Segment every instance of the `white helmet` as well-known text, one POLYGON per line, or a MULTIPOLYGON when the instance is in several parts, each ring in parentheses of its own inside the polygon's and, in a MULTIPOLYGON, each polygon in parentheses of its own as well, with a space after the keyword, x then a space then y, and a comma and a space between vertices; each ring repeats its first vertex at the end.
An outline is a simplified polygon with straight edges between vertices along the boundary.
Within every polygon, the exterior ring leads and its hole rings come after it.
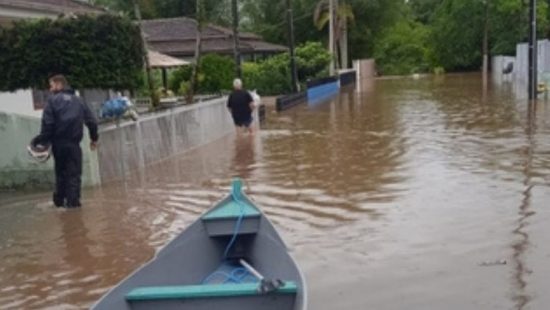
POLYGON ((29 155, 36 161, 40 163, 43 163, 47 161, 50 157, 50 145, 46 144, 47 145, 39 144, 33 144, 31 141, 31 144, 27 146, 27 150, 29 155))

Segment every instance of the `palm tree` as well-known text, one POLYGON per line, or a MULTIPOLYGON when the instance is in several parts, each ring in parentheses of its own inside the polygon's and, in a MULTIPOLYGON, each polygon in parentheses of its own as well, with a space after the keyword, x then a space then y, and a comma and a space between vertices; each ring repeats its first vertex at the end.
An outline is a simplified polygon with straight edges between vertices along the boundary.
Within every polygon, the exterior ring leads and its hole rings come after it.
MULTIPOLYGON (((335 44, 339 47, 339 51, 337 51, 337 57, 340 68, 347 68, 349 64, 348 55, 348 23, 354 23, 354 18, 353 9, 351 5, 343 1, 345 0, 339 0, 341 1, 338 5, 334 17, 334 36, 335 44)), ((329 0, 320 0, 316 5, 313 17, 314 23, 319 30, 324 28, 330 20, 330 5, 329 0)))

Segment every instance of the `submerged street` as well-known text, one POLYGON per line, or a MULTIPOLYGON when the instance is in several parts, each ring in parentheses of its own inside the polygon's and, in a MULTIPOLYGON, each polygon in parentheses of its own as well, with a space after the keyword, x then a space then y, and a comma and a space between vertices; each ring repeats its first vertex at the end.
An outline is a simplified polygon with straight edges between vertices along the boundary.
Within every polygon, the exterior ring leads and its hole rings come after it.
POLYGON ((229 136, 194 150, 148 166, 144 171, 135 171, 125 180, 83 190, 83 208, 79 210, 57 210, 50 204, 50 193, 0 193, 0 309, 86 309, 111 287, 153 256, 155 252, 226 194, 232 177, 238 176, 246 180, 246 190, 274 223, 305 273, 308 282, 309 310, 356 309, 546 309, 550 303, 550 243, 547 239, 550 234, 550 105, 542 99, 530 113, 525 99, 517 98, 510 85, 493 85, 484 95, 479 75, 467 74, 408 79, 384 79, 363 87, 364 93, 346 92, 332 100, 311 105, 304 104, 282 113, 268 112, 267 122, 254 137, 229 136))

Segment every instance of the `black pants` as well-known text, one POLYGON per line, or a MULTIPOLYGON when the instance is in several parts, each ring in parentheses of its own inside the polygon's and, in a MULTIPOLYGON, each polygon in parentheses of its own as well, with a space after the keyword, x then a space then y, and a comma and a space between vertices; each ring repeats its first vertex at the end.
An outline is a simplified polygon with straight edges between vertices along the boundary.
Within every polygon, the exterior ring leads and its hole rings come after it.
POLYGON ((52 150, 54 158, 55 166, 56 185, 53 197, 54 204, 59 207, 65 206, 70 207, 77 207, 81 206, 80 201, 81 184, 82 164, 82 153, 79 143, 64 142, 62 143, 54 143, 52 146, 52 150))

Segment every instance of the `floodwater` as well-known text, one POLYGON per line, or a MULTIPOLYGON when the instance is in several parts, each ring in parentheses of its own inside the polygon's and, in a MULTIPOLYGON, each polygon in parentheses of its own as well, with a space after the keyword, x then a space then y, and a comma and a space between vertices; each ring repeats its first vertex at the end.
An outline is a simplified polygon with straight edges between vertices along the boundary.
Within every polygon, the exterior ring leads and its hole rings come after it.
POLYGON ((268 122, 255 138, 227 137, 191 152, 157 163, 121 182, 113 182, 84 192, 84 208, 76 211, 55 210, 49 202, 49 194, 1 194, 0 202, 0 309, 78 309, 88 307, 109 288, 145 261, 226 192, 232 176, 240 176, 248 182, 247 190, 273 221, 307 275, 311 310, 351 309, 549 309, 550 298, 550 105, 542 101, 530 111, 525 100, 516 98, 510 86, 494 86, 484 93, 478 75, 450 75, 445 77, 380 80, 366 88, 366 94, 344 93, 333 101, 301 106, 280 114, 268 113, 268 122))

